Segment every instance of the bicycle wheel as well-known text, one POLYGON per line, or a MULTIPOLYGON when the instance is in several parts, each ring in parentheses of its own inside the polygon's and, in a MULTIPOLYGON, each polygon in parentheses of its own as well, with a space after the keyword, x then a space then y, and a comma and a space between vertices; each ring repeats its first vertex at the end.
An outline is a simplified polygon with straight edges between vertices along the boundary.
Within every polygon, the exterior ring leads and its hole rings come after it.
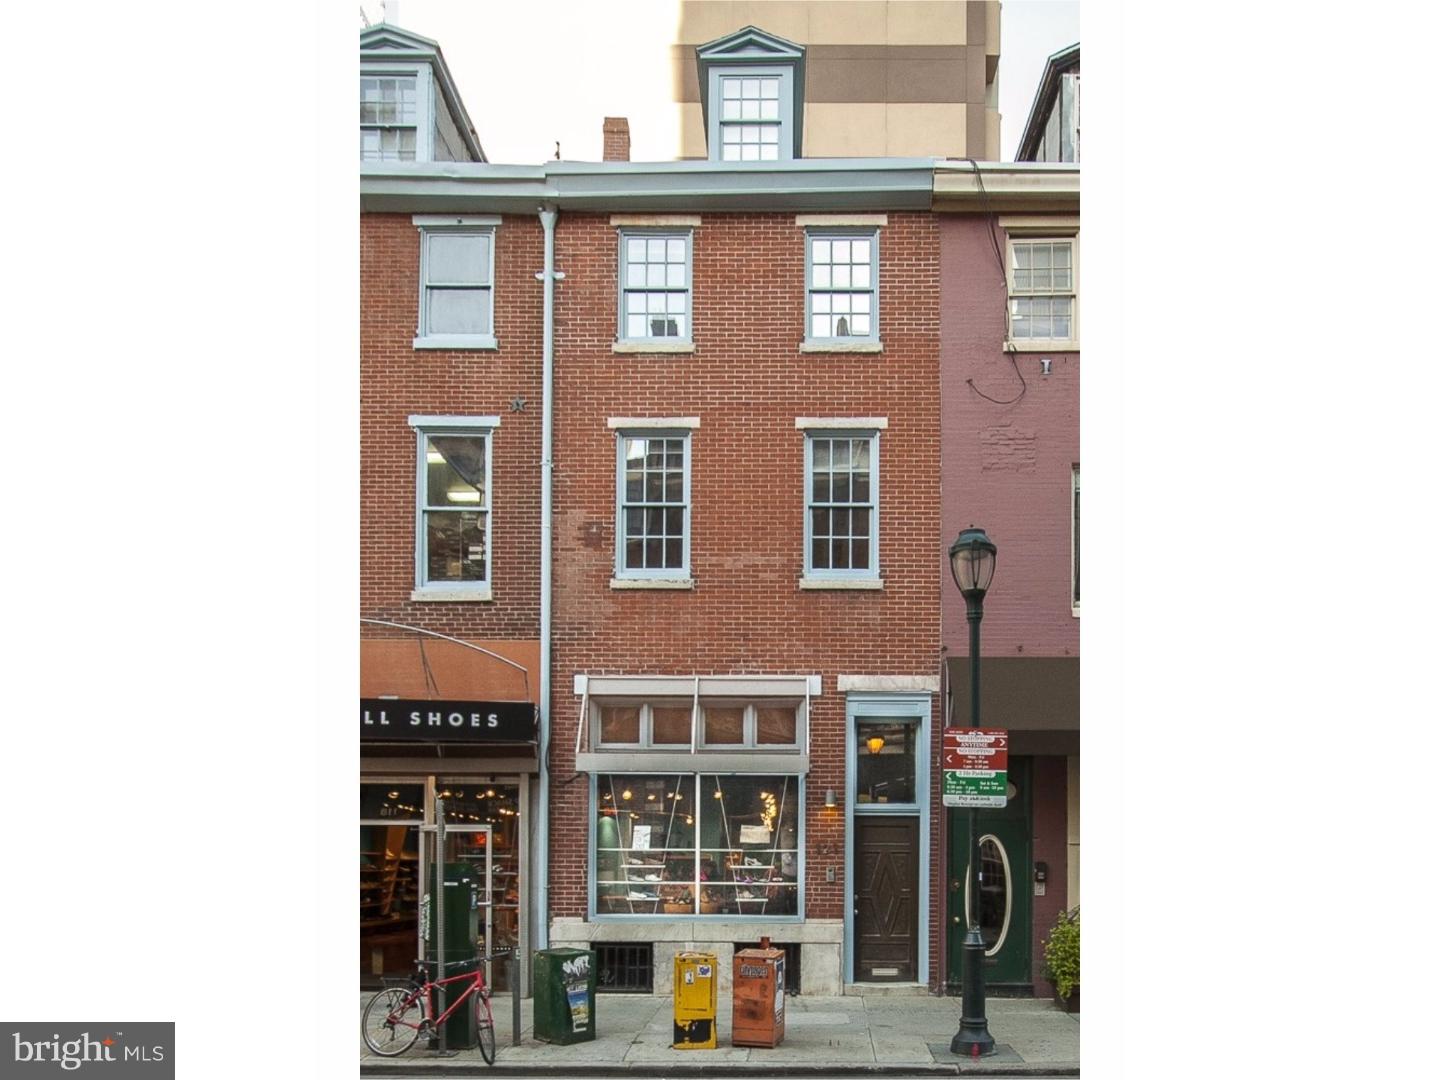
POLYGON ((496 1044, 494 1026, 489 1000, 490 994, 488 988, 473 995, 474 1001, 477 1040, 481 1054, 487 1064, 493 1065, 496 1057, 496 1044))
POLYGON ((415 994, 414 988, 387 988, 376 993, 367 1004, 362 1017, 362 1034, 367 1047, 374 1053, 381 1056, 398 1056, 410 1048, 418 1038, 420 1025, 425 1016, 424 996, 415 994))

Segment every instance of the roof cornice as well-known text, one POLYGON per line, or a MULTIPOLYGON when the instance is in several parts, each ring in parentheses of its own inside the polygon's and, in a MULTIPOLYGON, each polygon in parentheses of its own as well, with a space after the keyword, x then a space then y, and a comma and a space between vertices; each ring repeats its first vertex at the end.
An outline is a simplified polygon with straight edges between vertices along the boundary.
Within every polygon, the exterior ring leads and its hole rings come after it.
POLYGON ((1076 210, 1080 200, 1080 167, 1070 163, 975 163, 968 160, 944 160, 935 164, 932 208, 942 212, 986 212, 1010 210, 1076 210))
POLYGON ((360 178, 362 212, 534 212, 542 203, 572 210, 703 211, 928 209, 931 205, 934 158, 873 159, 809 159, 743 164, 702 161, 646 162, 552 162, 536 166, 484 165, 473 163, 366 163, 360 178))

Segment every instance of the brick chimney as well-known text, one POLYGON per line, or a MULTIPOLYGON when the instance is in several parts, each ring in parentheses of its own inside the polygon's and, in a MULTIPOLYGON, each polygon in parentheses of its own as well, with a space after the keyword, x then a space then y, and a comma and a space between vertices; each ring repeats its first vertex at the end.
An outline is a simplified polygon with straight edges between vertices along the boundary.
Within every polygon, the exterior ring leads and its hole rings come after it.
POLYGON ((623 117, 605 117, 603 128, 603 161, 630 161, 630 139, 628 119, 623 117))

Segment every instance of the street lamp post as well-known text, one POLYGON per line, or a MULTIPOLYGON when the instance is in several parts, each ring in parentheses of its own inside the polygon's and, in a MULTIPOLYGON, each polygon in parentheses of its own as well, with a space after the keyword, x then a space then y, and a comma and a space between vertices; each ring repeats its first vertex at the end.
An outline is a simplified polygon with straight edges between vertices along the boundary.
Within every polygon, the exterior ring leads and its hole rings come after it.
MULTIPOLYGON (((980 850, 977 810, 972 806, 968 811, 969 849, 967 928, 962 945, 962 1015, 959 1028, 951 1042, 951 1053, 966 1056, 982 1056, 994 1053, 994 1040, 987 1027, 983 965, 985 946, 979 927, 980 891, 980 850)), ((994 572, 996 548, 981 528, 972 527, 961 531, 949 551, 952 574, 966 605, 969 630, 971 727, 980 728, 980 624, 983 617, 983 602, 994 572)))

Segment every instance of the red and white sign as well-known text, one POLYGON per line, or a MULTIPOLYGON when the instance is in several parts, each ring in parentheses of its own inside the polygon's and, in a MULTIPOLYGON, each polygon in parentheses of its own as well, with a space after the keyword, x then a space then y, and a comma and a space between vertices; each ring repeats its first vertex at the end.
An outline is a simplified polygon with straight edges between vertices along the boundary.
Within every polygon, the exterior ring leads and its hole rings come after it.
POLYGON ((1008 770, 1008 734, 1007 730, 958 728, 943 728, 942 735, 942 769, 964 771, 1003 772, 1008 770))

